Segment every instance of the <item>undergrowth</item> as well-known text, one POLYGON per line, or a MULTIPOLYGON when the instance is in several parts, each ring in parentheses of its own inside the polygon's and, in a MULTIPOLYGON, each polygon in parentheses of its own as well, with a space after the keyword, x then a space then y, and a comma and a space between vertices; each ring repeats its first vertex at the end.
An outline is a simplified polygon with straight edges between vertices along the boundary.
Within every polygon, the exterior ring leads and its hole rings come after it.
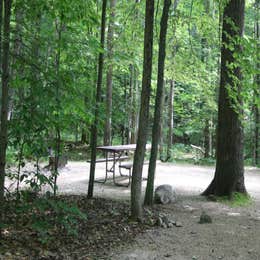
POLYGON ((232 195, 232 197, 230 198, 226 196, 221 197, 217 197, 217 201, 228 205, 232 207, 243 207, 251 205, 253 202, 252 198, 247 194, 236 192, 235 191, 232 195))

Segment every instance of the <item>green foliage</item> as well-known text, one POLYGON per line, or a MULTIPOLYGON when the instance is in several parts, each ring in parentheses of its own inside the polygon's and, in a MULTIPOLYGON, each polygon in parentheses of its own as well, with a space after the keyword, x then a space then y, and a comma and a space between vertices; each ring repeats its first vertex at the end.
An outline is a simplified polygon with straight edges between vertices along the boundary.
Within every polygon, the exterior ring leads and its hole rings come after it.
MULTIPOLYGON (((105 58, 108 50, 100 50, 99 41, 99 33, 101 1, 87 1, 81 0, 74 3, 67 1, 36 1, 28 0, 24 1, 16 0, 14 4, 14 14, 12 26, 13 56, 11 85, 14 90, 12 119, 10 123, 10 144, 14 150, 20 150, 24 144, 23 157, 35 160, 41 158, 50 144, 55 149, 55 131, 62 128, 62 136, 71 134, 73 129, 85 129, 88 133, 94 118, 94 106, 97 56, 100 51, 104 51, 105 58), (57 59, 59 55, 59 68, 57 68, 57 59)), ((223 1, 191 1, 180 1, 176 9, 171 8, 168 33, 165 80, 175 80, 174 119, 174 133, 180 140, 187 139, 189 143, 203 147, 203 133, 206 119, 211 122, 210 133, 214 136, 217 114, 216 100, 219 81, 220 28, 219 17, 224 5, 223 1)), ((113 48, 113 96, 112 129, 115 138, 120 137, 122 128, 129 128, 129 114, 131 110, 138 112, 140 91, 137 86, 140 85, 142 73, 143 37, 145 2, 125 1, 119 0, 116 9, 113 48), (134 91, 130 94, 131 73, 130 66, 134 66, 134 91), (134 96, 135 106, 131 105, 131 95, 134 96)), ((257 73, 256 65, 258 54, 256 46, 257 42, 253 37, 253 24, 256 16, 252 1, 246 7, 246 36, 242 39, 234 39, 229 48, 233 48, 237 42, 243 44, 243 53, 237 53, 237 62, 229 66, 242 66, 244 75, 242 96, 245 101, 244 106, 250 109, 252 103, 260 105, 256 94, 253 102, 251 98, 254 89, 258 91, 253 81, 253 75, 257 73)), ((153 106, 156 82, 159 24, 163 5, 159 0, 155 18, 155 39, 153 63, 153 93, 150 102, 153 106)), ((98 127, 103 130, 105 118, 105 91, 103 91, 100 118, 98 127)), ((236 95, 230 89, 230 95, 236 101, 236 95)), ((110 63, 105 61, 104 72, 110 63)), ((245 133, 249 140, 249 134, 251 130, 245 133)), ((166 82, 166 97, 168 89, 166 82)))
POLYGON ((224 197, 217 197, 217 201, 224 203, 232 207, 242 207, 251 205, 253 202, 251 197, 247 194, 240 193, 236 192, 234 192, 231 197, 232 198, 224 197))
MULTIPOLYGON (((200 165, 211 166, 215 165, 215 159, 211 157, 207 158, 204 158, 204 154, 200 151, 196 149, 189 145, 185 145, 181 143, 177 143, 172 146, 171 151, 171 157, 169 160, 170 162, 179 163, 184 163, 200 165)), ((166 156, 163 154, 161 158, 163 159, 166 156)))
MULTIPOLYGON (((44 244, 49 243, 52 241, 53 234, 58 234, 70 236, 77 236, 79 227, 79 221, 87 221, 87 217, 86 214, 82 213, 75 204, 71 204, 58 198, 59 199, 55 199, 48 197, 40 197, 33 200, 29 199, 24 200, 16 206, 16 218, 22 220, 20 219, 28 218, 27 228, 32 229, 37 235, 39 242, 44 244)), ((27 197, 29 194, 27 191, 27 197)))
POLYGON ((76 146, 68 151, 67 152, 66 154, 69 160, 74 161, 86 161, 86 158, 89 158, 89 147, 82 145, 80 146, 76 146))

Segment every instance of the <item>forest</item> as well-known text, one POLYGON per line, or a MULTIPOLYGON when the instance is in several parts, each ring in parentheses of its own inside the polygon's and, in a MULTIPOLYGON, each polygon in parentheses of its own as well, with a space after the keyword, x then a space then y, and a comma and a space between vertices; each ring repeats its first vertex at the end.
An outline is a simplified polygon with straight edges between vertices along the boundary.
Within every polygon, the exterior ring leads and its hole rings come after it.
MULTIPOLYGON (((204 202, 209 200, 218 203, 240 200, 255 207, 253 212, 260 212, 260 196, 250 189, 251 177, 260 182, 260 30, 260 0, 102 0, 0 0, 0 194, 0 259, 131 259, 108 255, 115 251, 116 237, 127 242, 149 229, 157 227, 161 212, 169 212, 169 207, 157 206, 154 198, 157 185, 175 183, 159 174, 164 168, 172 179, 177 167, 196 169, 210 169, 210 173, 194 195, 204 202), (77 187, 71 188, 72 192, 65 192, 62 182, 68 173, 68 185, 74 186, 73 176, 78 165, 83 165, 79 171, 84 181, 77 187), (115 179, 116 165, 119 161, 120 176, 122 170, 127 170, 129 179, 128 187, 118 187, 115 179), (103 199, 100 190, 111 189, 106 179, 113 172, 113 193, 103 199), (128 197, 122 201, 114 200, 120 191, 127 191, 128 197), (97 177, 104 177, 105 170, 105 181, 97 181, 97 177), (108 224, 104 224, 107 217, 111 219, 108 224), (125 159, 132 161, 124 164, 125 159)), ((203 259, 186 255, 182 252, 183 259, 203 259)), ((244 257, 240 259, 258 259, 259 251, 251 258, 244 257)), ((175 227, 184 226, 176 220, 175 227)), ((187 194, 180 194, 184 202, 187 194)), ((187 188, 192 180, 186 180, 187 188)), ((171 259, 175 259, 173 253, 169 254, 171 259)))

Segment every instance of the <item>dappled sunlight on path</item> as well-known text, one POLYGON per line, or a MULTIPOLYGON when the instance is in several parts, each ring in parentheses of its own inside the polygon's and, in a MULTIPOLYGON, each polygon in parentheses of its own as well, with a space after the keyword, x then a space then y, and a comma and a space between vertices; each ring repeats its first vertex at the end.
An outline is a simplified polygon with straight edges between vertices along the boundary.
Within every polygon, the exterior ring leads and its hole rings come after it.
MULTIPOLYGON (((214 175, 214 167, 192 165, 188 164, 182 164, 164 163, 158 162, 157 164, 156 171, 155 186, 163 184, 171 184, 178 194, 199 194, 208 186, 214 175)), ((63 193, 86 194, 88 187, 89 170, 90 164, 83 162, 69 162, 66 167, 61 170, 58 179, 59 192, 63 193)), ((129 199, 130 195, 130 188, 120 187, 114 185, 111 177, 105 184, 101 184, 95 183, 95 196, 102 196, 123 199, 129 199)), ((252 196, 260 200, 260 170, 252 167, 250 168, 246 168, 245 180, 248 191, 252 196)), ((104 177, 105 169, 105 164, 96 164, 96 178, 101 179, 104 177)), ((144 165, 143 176, 147 177, 148 165, 144 165)), ((146 186, 146 181, 143 181, 143 190, 146 186)))

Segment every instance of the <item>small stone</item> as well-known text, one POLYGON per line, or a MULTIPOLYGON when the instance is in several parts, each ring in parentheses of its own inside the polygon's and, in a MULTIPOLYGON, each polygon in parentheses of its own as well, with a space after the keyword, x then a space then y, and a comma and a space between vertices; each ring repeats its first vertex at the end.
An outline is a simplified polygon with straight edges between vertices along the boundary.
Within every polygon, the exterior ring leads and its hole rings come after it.
POLYGON ((183 205, 184 209, 192 213, 192 212, 196 211, 194 210, 196 209, 188 205, 184 205, 184 207, 183 205))
POLYGON ((163 225, 163 221, 161 217, 158 217, 156 222, 157 226, 161 226, 160 227, 163 225))
POLYGON ((168 226, 168 228, 172 228, 174 225, 171 223, 169 223, 168 226))
POLYGON ((168 227, 169 222, 168 218, 165 216, 163 217, 162 218, 163 223, 165 223, 168 227))
POLYGON ((163 228, 167 228, 167 226, 164 222, 162 225, 163 228))
POLYGON ((174 225, 176 225, 176 221, 172 220, 169 222, 174 225))
POLYGON ((175 226, 178 227, 183 227, 183 224, 181 222, 177 221, 176 220, 175 226))
POLYGON ((207 214, 203 211, 200 217, 199 223, 201 224, 212 223, 212 218, 207 214))

